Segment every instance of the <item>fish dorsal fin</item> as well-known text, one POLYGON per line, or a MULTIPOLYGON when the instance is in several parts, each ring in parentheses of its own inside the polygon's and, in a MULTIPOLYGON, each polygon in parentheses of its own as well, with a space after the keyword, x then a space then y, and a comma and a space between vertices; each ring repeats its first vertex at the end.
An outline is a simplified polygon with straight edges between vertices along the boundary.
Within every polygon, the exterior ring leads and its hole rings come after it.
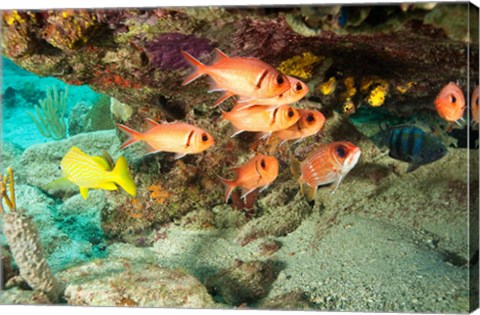
POLYGON ((230 57, 223 52, 218 48, 215 48, 216 56, 216 57, 215 61, 218 62, 223 60, 230 59, 230 57))
POLYGON ((88 196, 88 188, 86 187, 80 187, 79 190, 80 188, 80 193, 84 200, 86 200, 88 196))
POLYGON ((104 170, 109 171, 111 170, 111 166, 110 165, 103 157, 99 156, 93 156, 92 159, 100 165, 104 170))
POLYGON ((160 124, 152 119, 148 118, 145 118, 145 122, 147 123, 147 130, 151 129, 160 125, 160 124))

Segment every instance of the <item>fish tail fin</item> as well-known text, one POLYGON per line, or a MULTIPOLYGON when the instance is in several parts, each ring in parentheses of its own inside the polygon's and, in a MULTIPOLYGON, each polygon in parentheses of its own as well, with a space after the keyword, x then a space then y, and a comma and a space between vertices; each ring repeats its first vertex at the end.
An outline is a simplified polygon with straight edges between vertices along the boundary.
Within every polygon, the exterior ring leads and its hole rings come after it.
POLYGON ((114 176, 114 182, 118 184, 121 187, 128 193, 133 196, 136 196, 136 186, 131 176, 130 175, 126 158, 122 155, 118 160, 111 174, 114 176))
POLYGON ((116 124, 117 127, 122 131, 129 136, 129 140, 128 138, 121 146, 120 149, 123 149, 133 144, 141 139, 142 133, 139 132, 132 129, 131 128, 121 124, 116 124))
POLYGON ((181 52, 184 57, 194 68, 194 72, 189 75, 182 83, 182 86, 186 85, 190 83, 198 78, 204 74, 204 69, 206 66, 190 54, 182 50, 181 52))
POLYGON ((290 170, 293 176, 295 177, 299 177, 301 173, 301 164, 297 159, 293 158, 290 164, 290 170))
POLYGON ((227 204, 232 192, 236 187, 236 181, 234 180, 228 180, 218 175, 216 176, 221 180, 225 187, 225 201, 227 204))

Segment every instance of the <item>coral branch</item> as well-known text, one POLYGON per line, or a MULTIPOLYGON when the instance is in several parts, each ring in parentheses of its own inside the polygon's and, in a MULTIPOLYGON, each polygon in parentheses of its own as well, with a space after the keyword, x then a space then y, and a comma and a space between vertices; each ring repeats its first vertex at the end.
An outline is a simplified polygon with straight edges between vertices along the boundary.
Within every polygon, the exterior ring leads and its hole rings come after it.
POLYGON ((0 194, 1 192, 0 201, 0 214, 5 212, 2 201, 4 201, 11 212, 16 212, 16 202, 15 197, 14 180, 13 171, 10 166, 7 170, 8 175, 6 176, 0 175, 0 194), (9 190, 10 195, 9 197, 7 189, 9 190))
POLYGON ((37 127, 40 132, 44 137, 51 138, 58 140, 66 138, 66 124, 64 119, 67 105, 68 89, 59 93, 54 85, 53 91, 49 88, 47 88, 47 97, 39 102, 40 106, 35 106, 35 111, 36 117, 32 112, 27 112, 37 127))

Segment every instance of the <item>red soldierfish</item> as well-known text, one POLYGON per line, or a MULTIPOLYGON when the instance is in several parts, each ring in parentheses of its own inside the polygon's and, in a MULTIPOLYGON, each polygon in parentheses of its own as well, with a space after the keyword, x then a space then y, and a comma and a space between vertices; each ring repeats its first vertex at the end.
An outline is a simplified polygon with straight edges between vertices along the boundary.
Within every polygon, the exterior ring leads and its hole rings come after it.
POLYGON ((227 202, 233 190, 237 187, 242 187, 242 198, 244 198, 256 189, 262 187, 261 191, 265 190, 276 178, 278 174, 278 170, 279 166, 278 161, 274 156, 257 155, 250 159, 247 163, 242 166, 230 169, 236 173, 236 178, 232 180, 228 180, 218 176, 225 185, 226 186, 225 197, 225 202, 227 202))
POLYGON ((361 149, 349 142, 331 142, 333 143, 323 144, 314 151, 302 162, 294 161, 291 166, 292 173, 296 176, 300 175, 298 181, 301 186, 302 193, 306 195, 309 200, 313 200, 317 190, 318 186, 333 183, 335 183, 335 187, 332 193, 334 193, 342 180, 347 174, 356 164, 361 154, 361 149))
POLYGON ((230 112, 222 112, 223 118, 230 121, 236 130, 232 137, 244 131, 257 132, 264 132, 268 136, 275 131, 288 128, 296 123, 300 117, 299 113, 295 109, 288 105, 276 106, 253 106, 239 111, 237 106, 243 106, 240 104, 233 108, 230 112))
POLYGON ((252 106, 257 105, 272 106, 276 106, 292 104, 302 99, 309 91, 309 89, 307 85, 301 81, 293 77, 287 76, 290 83, 290 88, 285 92, 276 96, 271 98, 261 99, 254 99, 248 100, 248 98, 242 97, 237 101, 237 104, 242 104, 237 108, 240 110, 252 106))
POLYGON ((218 56, 217 60, 211 65, 207 65, 203 64, 188 53, 182 50, 182 54, 191 65, 195 67, 195 71, 185 79, 182 85, 185 85, 205 74, 210 76, 213 82, 210 92, 219 91, 224 92, 221 98, 215 103, 215 106, 221 103, 233 95, 238 95, 249 98, 269 98, 274 97, 286 91, 290 88, 290 83, 286 76, 282 74, 272 66, 256 58, 236 57, 230 58, 218 49, 215 49, 218 56))
POLYGON ((435 105, 438 113, 440 117, 449 122, 454 122, 460 125, 459 120, 463 122, 463 116, 465 108, 465 98, 463 92, 457 84, 450 82, 440 91, 435 100, 435 105))
POLYGON ((121 124, 116 126, 130 137, 119 149, 125 148, 138 141, 143 141, 148 144, 149 149, 147 154, 150 154, 162 151, 176 153, 175 159, 179 159, 187 154, 192 154, 199 153, 206 150, 214 144, 214 139, 209 133, 195 126, 184 123, 174 123, 160 124, 150 119, 145 119, 149 127, 145 132, 141 133, 121 124))
POLYGON ((300 118, 295 124, 288 128, 274 132, 272 135, 280 139, 283 143, 289 140, 299 139, 296 141, 298 142, 307 137, 318 133, 323 126, 325 122, 325 117, 321 112, 314 110, 308 110, 298 109, 298 111, 300 118))
POLYGON ((471 101, 471 110, 472 118, 475 124, 479 124, 479 88, 480 87, 476 86, 472 94, 471 101))

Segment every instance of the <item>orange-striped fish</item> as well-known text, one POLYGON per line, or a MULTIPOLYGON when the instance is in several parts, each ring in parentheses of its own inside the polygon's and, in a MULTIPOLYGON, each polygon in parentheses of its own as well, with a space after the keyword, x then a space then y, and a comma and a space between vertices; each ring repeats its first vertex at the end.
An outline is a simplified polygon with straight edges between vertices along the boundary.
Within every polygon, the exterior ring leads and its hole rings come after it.
POLYGON ((136 196, 136 186, 132 178, 129 173, 128 166, 126 159, 122 156, 118 159, 113 171, 110 165, 103 157, 97 156, 89 156, 76 147, 72 147, 66 154, 61 161, 61 169, 64 177, 58 179, 44 187, 46 189, 57 189, 63 187, 67 181, 79 186, 81 196, 87 200, 89 189, 94 189, 117 190, 116 183, 123 188, 128 194, 136 196))
POLYGON ((257 132, 264 132, 266 137, 272 134, 272 132, 283 129, 288 128, 296 123, 300 117, 299 112, 289 105, 275 106, 253 106, 246 109, 239 110, 237 109, 243 105, 239 104, 234 107, 230 112, 222 112, 223 118, 231 122, 234 127, 235 127, 236 131, 232 136, 233 137, 244 131, 257 132))
POLYGON ((471 111, 472 117, 474 124, 479 124, 479 88, 480 87, 476 86, 472 94, 471 101, 471 111))
POLYGON ((289 140, 299 139, 296 141, 298 142, 309 136, 313 135, 319 132, 323 126, 325 122, 325 117, 321 112, 314 110, 308 110, 298 109, 298 111, 300 118, 294 125, 286 129, 280 130, 273 133, 272 135, 282 140, 282 144, 289 140))
POLYGON ((342 180, 347 174, 356 164, 361 154, 361 149, 349 142, 331 142, 333 143, 324 144, 311 153, 303 162, 293 161, 291 167, 292 173, 296 176, 300 175, 298 181, 301 186, 302 193, 306 195, 309 200, 313 200, 317 190, 318 186, 333 183, 335 183, 335 187, 332 193, 336 191, 342 180))
POLYGON ((239 167, 230 169, 235 172, 236 176, 234 180, 228 180, 218 176, 220 180, 226 185, 225 198, 225 202, 227 202, 233 190, 237 187, 242 187, 242 194, 241 198, 245 198, 249 194, 259 187, 263 187, 260 191, 264 190, 277 178, 279 165, 278 161, 274 156, 256 155, 245 164, 239 167))
POLYGON ((214 144, 214 139, 210 134, 203 130, 190 124, 182 123, 174 123, 160 124, 150 119, 146 119, 149 128, 144 132, 139 132, 121 124, 117 124, 117 127, 129 136, 128 140, 121 145, 120 149, 125 148, 138 141, 144 141, 149 147, 147 154, 159 152, 170 152, 175 153, 175 159, 181 158, 187 154, 192 154, 199 153, 208 149, 214 144))
POLYGON ((435 105, 438 113, 440 117, 449 122, 454 122, 460 125, 459 121, 463 121, 463 116, 466 104, 464 95, 462 91, 458 85, 452 82, 450 82, 440 91, 435 100, 435 105))
POLYGON ((292 104, 302 99, 309 91, 309 89, 307 85, 301 81, 293 77, 287 76, 290 83, 290 88, 285 92, 276 96, 271 98, 261 99, 251 99, 244 97, 240 97, 236 103, 243 105, 237 108, 238 110, 250 107, 255 105, 274 106, 287 105, 292 104))
POLYGON ((224 93, 221 97, 215 104, 215 106, 221 103, 230 97, 236 95, 244 96, 248 98, 269 98, 274 97, 286 91, 290 88, 290 83, 286 76, 282 74, 272 66, 256 58, 236 57, 229 57, 218 49, 215 49, 218 56, 216 62, 210 65, 203 64, 188 53, 184 51, 181 52, 185 58, 196 70, 182 82, 183 86, 206 74, 214 81, 209 92, 219 91, 224 93))

